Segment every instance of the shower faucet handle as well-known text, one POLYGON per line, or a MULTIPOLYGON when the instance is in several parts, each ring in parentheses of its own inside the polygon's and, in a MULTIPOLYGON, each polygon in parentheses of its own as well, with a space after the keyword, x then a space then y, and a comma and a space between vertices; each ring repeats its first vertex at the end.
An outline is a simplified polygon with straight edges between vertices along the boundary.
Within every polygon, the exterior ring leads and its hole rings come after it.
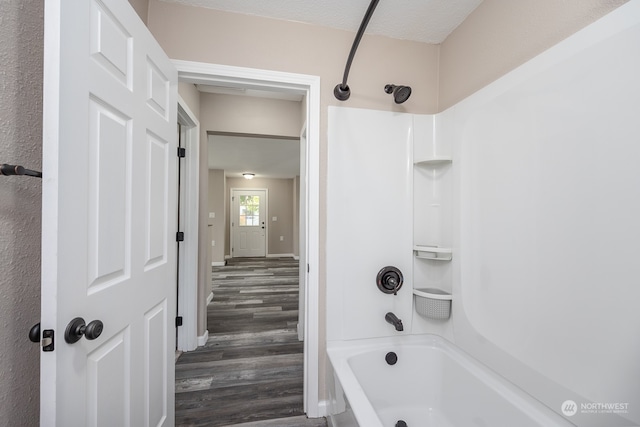
POLYGON ((397 293, 402 286, 403 282, 403 276, 401 272, 398 268, 392 266, 388 266, 381 269, 378 273, 376 279, 376 283, 379 289, 384 293, 397 295, 397 293))

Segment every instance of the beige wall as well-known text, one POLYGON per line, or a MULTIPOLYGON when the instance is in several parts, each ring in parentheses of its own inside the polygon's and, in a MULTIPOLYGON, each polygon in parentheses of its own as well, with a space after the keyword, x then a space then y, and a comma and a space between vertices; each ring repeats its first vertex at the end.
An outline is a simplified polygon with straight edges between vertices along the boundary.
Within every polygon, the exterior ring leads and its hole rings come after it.
POLYGON ((378 36, 364 35, 351 69, 349 81, 352 92, 352 98, 344 103, 333 98, 333 87, 341 81, 345 64, 355 33, 299 23, 270 19, 187 6, 155 0, 150 0, 149 17, 149 28, 171 58, 314 75, 320 76, 322 80, 322 104, 424 113, 434 113, 437 109, 437 61, 438 47, 421 43, 397 40, 378 36), (386 83, 407 84, 413 86, 414 94, 405 104, 397 106, 383 90, 386 83))
POLYGON ((196 117, 200 121, 200 93, 193 84, 184 82, 179 82, 178 89, 179 94, 188 106, 191 111, 196 117))
MULTIPOLYGON (((40 321, 40 243, 41 221, 41 181, 35 177, 0 177, 0 295, 0 424, 8 426, 37 426, 39 421, 39 375, 40 345, 29 342, 27 335, 30 328, 40 321)), ((1 0, 0 5, 0 112, 0 163, 19 164, 31 169, 41 170, 43 39, 43 2, 39 0, 1 0)))
POLYGON ((439 109, 441 111, 451 106, 552 46, 626 2, 627 0, 486 0, 441 44, 440 59, 439 109))
POLYGON ((218 263, 224 262, 225 258, 225 254, 226 208, 225 184, 226 182, 225 175, 223 170, 216 170, 208 170, 209 176, 208 203, 209 213, 215 213, 215 218, 209 218, 210 233, 211 239, 216 242, 215 246, 211 246, 211 241, 208 242, 212 255, 212 261, 218 263))
POLYGON ((128 0, 129 2, 145 24, 147 24, 148 11, 149 7, 149 0, 128 0))
MULTIPOLYGON (((227 182, 226 199, 230 201, 231 193, 231 189, 241 189, 245 188, 256 189, 268 189, 267 233, 268 237, 267 246, 267 255, 282 254, 293 254, 293 242, 294 238, 293 227, 294 222, 293 217, 293 179, 279 179, 255 178, 251 180, 247 180, 243 178, 227 178, 227 182), (284 240, 280 242, 279 237, 283 236, 284 240), (277 221, 272 221, 273 217, 277 217, 277 221)), ((230 202, 227 202, 227 212, 225 244, 227 255, 230 255, 230 226, 232 219, 230 202)))
POLYGON ((206 130, 211 131, 276 136, 299 137, 302 125, 300 119, 302 106, 300 101, 292 101, 231 95, 202 93, 202 98, 208 105, 206 111, 206 130))

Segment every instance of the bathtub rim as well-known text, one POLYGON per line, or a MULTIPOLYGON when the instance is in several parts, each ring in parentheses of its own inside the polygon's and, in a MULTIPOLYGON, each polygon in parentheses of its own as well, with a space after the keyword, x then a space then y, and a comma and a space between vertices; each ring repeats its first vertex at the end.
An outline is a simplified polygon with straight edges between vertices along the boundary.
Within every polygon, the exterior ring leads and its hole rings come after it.
POLYGON ((575 425, 493 370, 464 351, 453 343, 438 335, 428 334, 419 335, 403 335, 355 340, 339 341, 327 341, 327 355, 335 376, 335 380, 341 387, 359 425, 370 427, 384 427, 375 409, 369 400, 350 366, 349 360, 353 357, 373 351, 392 351, 394 346, 406 348, 417 347, 429 347, 441 352, 450 357, 468 371, 525 414, 542 426, 575 427, 575 425))

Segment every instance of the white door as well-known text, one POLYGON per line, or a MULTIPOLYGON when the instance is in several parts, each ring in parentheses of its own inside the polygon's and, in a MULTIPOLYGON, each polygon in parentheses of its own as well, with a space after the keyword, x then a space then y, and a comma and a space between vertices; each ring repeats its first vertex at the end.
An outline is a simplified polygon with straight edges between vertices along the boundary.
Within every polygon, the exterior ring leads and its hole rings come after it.
MULTIPOLYGON (((126 0, 45 1, 45 32, 42 255, 42 335, 54 332, 53 349, 41 352, 41 425, 62 427, 109 426, 172 426, 174 422, 174 381, 176 246, 176 175, 177 71, 126 0), (65 342, 65 331, 72 319, 82 317, 90 327, 73 343, 65 342), (97 336, 96 319, 104 323, 101 335, 89 341, 90 329, 97 336)), ((43 338, 43 346, 51 342, 43 338)))
POLYGON ((232 252, 232 257, 262 257, 266 255, 266 190, 232 190, 232 231, 233 235, 232 252))

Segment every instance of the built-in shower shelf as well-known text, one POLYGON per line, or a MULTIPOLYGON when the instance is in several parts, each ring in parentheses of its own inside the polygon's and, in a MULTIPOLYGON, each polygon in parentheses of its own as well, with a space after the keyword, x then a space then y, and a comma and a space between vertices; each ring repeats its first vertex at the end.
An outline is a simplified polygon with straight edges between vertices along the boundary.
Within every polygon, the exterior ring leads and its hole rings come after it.
POLYGON ((421 297, 434 299, 441 300, 452 300, 451 294, 443 290, 438 289, 434 288, 413 288, 413 294, 421 297))
POLYGON ((450 317, 451 311, 452 297, 450 293, 439 289, 431 288, 419 288, 413 290, 415 306, 416 311, 422 316, 430 319, 441 320, 445 320, 450 317))
POLYGON ((415 245, 413 248, 414 254, 416 258, 432 260, 441 261, 450 261, 452 258, 452 252, 451 248, 444 248, 440 247, 419 245, 415 245))
POLYGON ((433 167, 435 166, 439 166, 452 163, 452 158, 448 156, 435 156, 433 157, 422 160, 418 161, 417 160, 414 164, 417 166, 429 166, 433 167))

